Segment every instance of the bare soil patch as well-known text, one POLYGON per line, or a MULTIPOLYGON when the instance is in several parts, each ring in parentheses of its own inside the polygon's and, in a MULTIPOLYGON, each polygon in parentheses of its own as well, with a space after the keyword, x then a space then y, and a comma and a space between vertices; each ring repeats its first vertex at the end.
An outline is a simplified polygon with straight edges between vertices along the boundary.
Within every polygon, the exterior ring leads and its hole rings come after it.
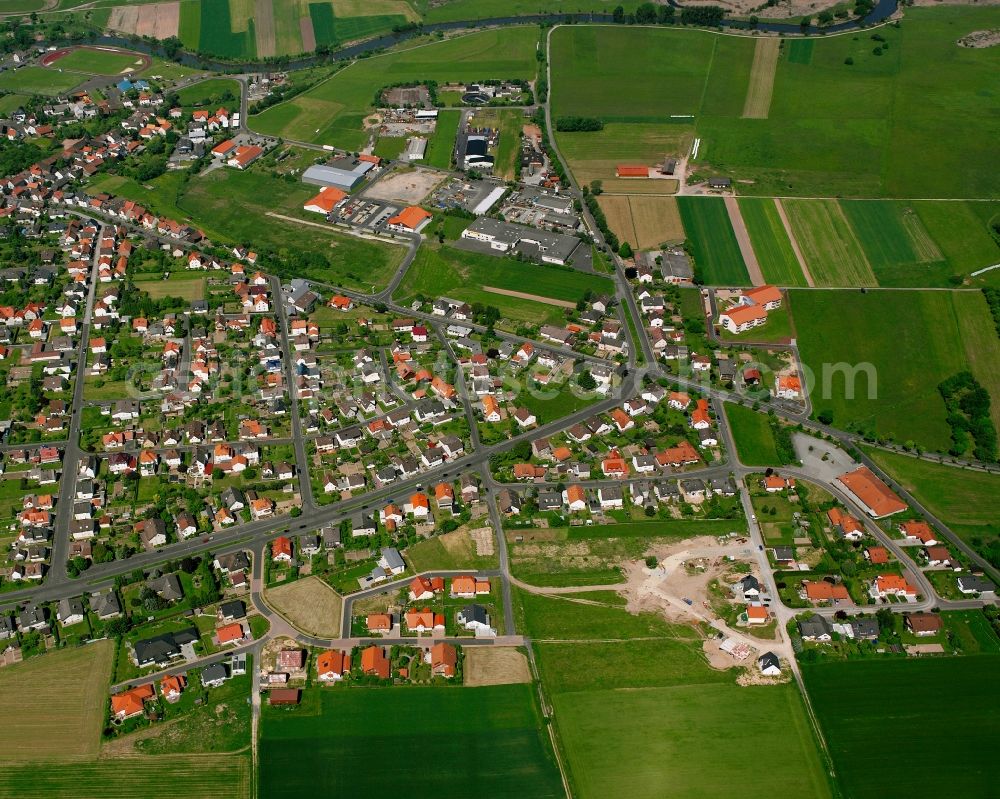
POLYGON ((299 19, 300 32, 303 48, 303 52, 310 53, 316 49, 316 40, 311 17, 307 14, 299 19))
POLYGON ((137 35, 163 39, 178 35, 180 2, 167 2, 135 6, 117 6, 112 9, 108 25, 109 29, 137 35))
POLYGON ((465 685, 473 687, 480 686, 526 683, 531 682, 531 674, 526 656, 514 647, 471 646, 465 648, 465 662, 464 667, 465 685))
POLYGON ((365 196, 374 199, 402 202, 408 204, 420 204, 442 181, 444 176, 431 170, 416 168, 411 170, 395 172, 379 180, 365 192, 365 196))
POLYGON ((255 30, 257 51, 258 57, 267 57, 276 55, 277 51, 276 42, 276 33, 273 6, 271 0, 255 0, 254 13, 255 30))
POLYGON ((990 29, 992 30, 975 31, 959 39, 958 42, 959 46, 970 48, 986 48, 995 46, 1000 44, 1000 29, 990 29))
POLYGON ((754 286, 764 285, 765 281, 758 261, 752 245, 748 231, 742 217, 737 200, 735 196, 727 195, 724 200, 733 229, 751 281, 754 286))
POLYGON ((0 748, 7 763, 70 757, 96 757, 100 747, 100 733, 103 726, 110 674, 116 646, 110 641, 105 640, 82 647, 51 652, 4 668, 0 673, 0 717, 7 722, 0 726, 0 748))
POLYGON ((826 9, 832 8, 837 4, 837 0, 781 0, 774 6, 767 6, 758 0, 689 0, 685 5, 698 6, 716 5, 726 9, 734 16, 743 16, 756 15, 762 18, 773 19, 782 19, 815 14, 826 9))
POLYGON ((339 637, 341 630, 340 622, 342 599, 332 588, 317 577, 310 576, 280 587, 268 590, 265 595, 265 600, 295 627, 303 632, 320 637, 334 638, 339 637))
POLYGON ((568 301, 563 301, 551 298, 518 291, 503 289, 484 285, 481 288, 485 291, 498 294, 537 302, 564 308, 576 308, 575 304, 568 301))

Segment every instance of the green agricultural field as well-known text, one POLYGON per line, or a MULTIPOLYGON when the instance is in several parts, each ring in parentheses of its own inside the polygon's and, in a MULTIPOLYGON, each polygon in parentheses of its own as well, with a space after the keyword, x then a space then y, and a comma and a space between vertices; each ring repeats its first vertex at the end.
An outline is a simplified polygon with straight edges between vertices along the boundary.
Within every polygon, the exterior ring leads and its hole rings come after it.
POLYGON ((102 75, 118 75, 129 69, 135 69, 145 63, 139 54, 88 48, 77 48, 56 61, 55 68, 63 70, 74 71, 102 75))
POLYGON ((447 246, 438 247, 425 245, 418 252, 397 292, 400 301, 408 301, 418 294, 434 297, 444 294, 471 303, 479 302, 497 307, 503 315, 513 320, 538 324, 550 322, 556 323, 563 319, 563 309, 557 305, 549 305, 537 301, 508 296, 485 290, 483 286, 518 291, 530 288, 530 293, 560 301, 576 303, 588 289, 596 293, 611 291, 608 278, 571 270, 526 263, 458 249, 447 246))
POLYGON ((368 38, 390 31, 394 26, 403 25, 408 21, 404 15, 382 15, 347 17, 337 17, 330 3, 309 3, 309 11, 317 45, 335 47, 346 42, 368 38))
POLYGON ((244 172, 228 169, 222 169, 190 181, 177 203, 186 217, 216 241, 232 243, 245 243, 258 251, 264 263, 269 263, 267 253, 294 254, 307 258, 296 270, 295 276, 307 277, 313 280, 365 290, 385 285, 404 254, 403 248, 369 241, 341 234, 333 230, 269 216, 275 214, 308 220, 301 204, 314 193, 315 188, 299 183, 289 183, 259 171, 244 172))
MULTIPOLYGON (((1000 119, 982 113, 983 97, 989 97, 1000 62, 997 48, 961 48, 955 42, 961 35, 995 25, 990 8, 913 8, 902 25, 808 42, 785 42, 777 65, 768 119, 742 119, 742 112, 753 54, 753 41, 684 30, 572 26, 556 30, 552 37, 552 98, 556 115, 571 113, 598 116, 609 122, 667 121, 671 114, 691 114, 701 145, 695 167, 740 180, 739 193, 769 196, 818 196, 924 198, 943 197, 996 198, 1000 192, 1000 170, 988 144, 1000 137, 1000 119)), ((611 139, 603 157, 611 162, 627 158, 611 139)), ((576 174, 574 155, 566 153, 576 174)), ((630 146, 628 135, 617 140, 630 146)))
MULTIPOLYGON (((568 8, 563 0, 452 0, 446 3, 433 4, 427 0, 414 0, 413 5, 427 22, 437 22, 497 18, 512 15, 532 15, 540 13, 562 13, 572 10, 591 11, 610 14, 616 4, 612 4, 590 1, 568 8)), ((625 0, 620 4, 626 12, 633 11, 639 4, 638 0, 625 0)))
POLYGON ((198 50, 201 39, 201 3, 194 0, 187 0, 180 3, 180 12, 178 28, 178 36, 187 49, 198 50))
POLYGON ((551 99, 553 116, 597 116, 606 122, 641 122, 668 123, 673 114, 699 114, 718 37, 706 32, 680 31, 651 28, 630 29, 622 27, 568 26, 556 29, 551 36, 551 54, 553 77, 551 99))
POLYGON ((46 0, 9 0, 4 3, 3 12, 8 13, 23 12, 28 13, 42 10, 47 4, 46 0))
MULTIPOLYGON (((911 204, 931 237, 935 241, 949 264, 951 274, 966 274, 1000 262, 1000 242, 990 233, 990 223, 1000 221, 1000 202, 917 202, 911 204)), ((1000 270, 994 270, 975 280, 995 285, 1000 281, 1000 270)))
POLYGON ((139 794, 145 799, 176 799, 179 795, 189 799, 214 799, 222 794, 243 797, 250 796, 251 770, 249 754, 193 754, 150 757, 104 758, 91 762, 73 761, 38 764, 19 763, 17 767, 0 768, 0 795, 25 799, 83 799, 88 796, 104 799, 131 799, 139 794))
POLYGON ((677 201, 690 250, 694 258, 695 266, 707 285, 748 286, 750 281, 724 202, 723 198, 679 197, 677 201))
POLYGON ((251 127, 263 133, 324 144, 334 144, 351 149, 360 149, 367 139, 362 123, 380 87, 399 82, 433 79, 439 82, 496 78, 534 79, 537 66, 535 51, 539 31, 532 27, 513 27, 480 32, 424 46, 420 46, 358 61, 345 68, 329 79, 287 102, 276 105, 253 118, 251 127))
MULTIPOLYGON (((243 17, 243 23, 247 26, 241 30, 233 28, 234 17, 231 8, 231 2, 236 4, 240 0, 201 0, 200 25, 198 50, 206 54, 235 59, 256 57, 256 42, 253 18, 243 17)), ((182 28, 184 27, 182 11, 182 28)))
POLYGON ((778 466, 781 462, 768 416, 741 405, 726 402, 724 407, 735 440, 740 462, 749 466, 778 466))
POLYGON ((741 109, 751 63, 748 59, 742 73, 732 55, 740 50, 752 51, 752 42, 733 39, 719 46, 720 38, 704 32, 571 26, 557 29, 551 36, 552 82, 550 89, 553 116, 595 116, 605 121, 604 131, 589 133, 556 133, 560 148, 578 182, 613 181, 617 162, 655 164, 670 156, 685 156, 690 148, 694 121, 704 102, 727 108, 726 94, 738 95, 741 109), (729 81, 709 82, 709 70, 717 47, 729 81))
POLYGON ((888 785, 894 795, 926 799, 948 794, 984 798, 995 794, 996 776, 991 757, 991 743, 1000 733, 1000 694, 996 691, 994 678, 1000 667, 1000 655, 979 655, 967 657, 841 661, 803 665, 803 677, 830 751, 838 780, 846 799, 862 799, 885 796, 888 785), (881 748, 870 745, 896 727, 906 727, 907 748, 881 748), (937 768, 916 768, 912 752, 933 752, 937 768), (948 686, 946 691, 926 691, 927 686, 948 686))
POLYGON ((277 710, 265 707, 262 722, 259 775, 260 795, 275 799, 313 795, 319 785, 331 799, 368 795, 444 799, 474 795, 496 797, 562 797, 563 791, 558 769, 543 726, 533 686, 521 684, 476 688, 454 687, 340 688, 332 690, 311 689, 322 694, 308 698, 310 703, 318 702, 319 710, 307 713, 308 707, 277 710), (386 768, 386 758, 415 753, 414 724, 419 726, 420 777, 408 769, 386 768))
POLYGON ((923 224, 919 216, 908 204, 897 201, 857 200, 840 202, 841 208, 852 228, 880 285, 920 286, 929 285, 942 285, 946 282, 948 271, 943 255, 923 224))
MULTIPOLYGON (((539 425, 555 421, 592 404, 599 399, 599 395, 580 389, 573 377, 560 385, 525 387, 517 396, 517 404, 526 408, 536 415, 539 425)), ((529 382, 525 377, 525 383, 529 382)))
POLYGON ((56 69, 28 65, 15 70, 6 70, 0 74, 0 91, 15 92, 25 94, 35 94, 53 96, 65 93, 72 89, 84 81, 85 77, 77 73, 67 72, 60 72, 56 69))
POLYGON ((1000 476, 960 469, 870 448, 866 450, 870 457, 891 475, 955 533, 974 546, 1000 568, 1000 523, 994 510, 994 499, 1000 491, 1000 476))
POLYGON ((754 181, 743 193, 825 196, 954 197, 997 197, 997 174, 994 166, 983 170, 979 165, 996 160, 983 151, 986 142, 997 136, 997 120, 985 121, 980 113, 980 92, 988 87, 1000 61, 996 52, 976 52, 956 46, 957 37, 990 24, 987 9, 916 9, 899 29, 888 27, 878 32, 889 47, 876 56, 871 34, 833 37, 810 43, 785 43, 786 53, 779 61, 768 120, 743 121, 729 117, 703 117, 697 126, 708 161, 721 172, 754 181), (929 157, 936 165, 932 176, 921 166, 929 157))
POLYGON ((722 341, 737 343, 741 341, 755 341, 771 343, 788 343, 794 336, 791 311, 787 300, 782 307, 768 312, 767 321, 763 325, 745 333, 734 334, 722 327, 718 328, 719 336, 722 341))
POLYGON ((425 155, 425 163, 430 166, 445 169, 450 169, 462 112, 458 110, 441 110, 438 114, 435 130, 429 141, 425 155))
POLYGON ((620 607, 620 598, 610 592, 588 593, 584 604, 573 597, 551 597, 516 592, 517 605, 536 651, 544 691, 553 708, 557 738, 566 761, 573 795, 586 799, 623 795, 639 799, 722 796, 736 783, 751 794, 825 798, 831 795, 808 718, 795 684, 749 688, 736 686, 735 673, 710 669, 702 652, 700 634, 690 626, 668 624, 659 613, 632 614, 620 607), (733 720, 747 717, 766 727, 767 747, 747 747, 732 737, 733 720))
POLYGON ((814 412, 832 410, 834 426, 871 432, 903 442, 911 439, 926 449, 946 451, 950 443, 950 432, 937 384, 958 372, 969 368, 999 402, 996 369, 988 363, 998 344, 983 296, 977 292, 952 293, 933 291, 876 291, 861 292, 797 290, 792 292, 800 354, 811 374, 809 383, 814 412), (848 397, 853 382, 854 398, 848 397))
MULTIPOLYGON (((731 684, 688 684, 631 691, 609 690, 555 695, 553 704, 563 746, 569 762, 575 795, 583 799, 625 794, 633 799, 660 799, 666 784, 670 786, 669 795, 681 797, 724 796, 735 782, 756 794, 804 797, 829 797, 830 790, 802 699, 795 684, 761 687, 741 687, 731 684), (732 725, 739 718, 752 718, 755 729, 768 744, 752 746, 732 738, 732 725)), ((623 657, 621 645, 613 656, 623 657)))
POLYGON ((752 246, 765 279, 770 283, 781 286, 807 286, 806 280, 774 202, 770 199, 743 198, 739 200, 740 212, 751 239, 752 246))
POLYGON ((848 222, 839 203, 834 200, 782 200, 794 236, 816 286, 847 287, 877 285, 877 281, 858 239, 848 222))

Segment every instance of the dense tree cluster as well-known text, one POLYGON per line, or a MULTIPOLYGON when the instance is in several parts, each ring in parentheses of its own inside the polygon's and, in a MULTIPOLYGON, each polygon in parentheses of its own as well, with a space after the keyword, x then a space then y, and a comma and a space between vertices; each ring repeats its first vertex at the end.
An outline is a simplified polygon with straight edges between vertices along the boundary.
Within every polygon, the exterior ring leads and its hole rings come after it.
POLYGON ((952 431, 952 446, 949 453, 956 456, 966 454, 971 444, 974 457, 983 461, 996 461, 998 457, 996 430, 990 415, 991 398, 988 391, 980 385, 971 372, 963 371, 940 383, 938 387, 948 412, 947 419, 952 431))

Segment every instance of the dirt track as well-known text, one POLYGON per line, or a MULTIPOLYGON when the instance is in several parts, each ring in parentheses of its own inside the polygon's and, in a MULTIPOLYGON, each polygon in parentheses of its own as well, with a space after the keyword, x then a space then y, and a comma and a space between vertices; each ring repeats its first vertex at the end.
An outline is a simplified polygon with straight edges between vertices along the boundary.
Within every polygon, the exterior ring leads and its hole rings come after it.
POLYGON ((726 195, 725 200, 725 205, 745 263, 752 285, 757 286, 765 285, 765 281, 755 253, 753 249, 747 229, 740 213, 736 196, 726 195))
POLYGON ((492 293, 528 300, 559 307, 572 309, 576 307, 575 303, 564 301, 527 293, 487 286, 482 286, 482 290, 492 293))
POLYGON ((814 281, 811 275, 802 252, 794 235, 788 218, 780 199, 776 198, 774 200, 778 213, 790 242, 791 246, 800 266, 808 286, 814 287, 814 281))

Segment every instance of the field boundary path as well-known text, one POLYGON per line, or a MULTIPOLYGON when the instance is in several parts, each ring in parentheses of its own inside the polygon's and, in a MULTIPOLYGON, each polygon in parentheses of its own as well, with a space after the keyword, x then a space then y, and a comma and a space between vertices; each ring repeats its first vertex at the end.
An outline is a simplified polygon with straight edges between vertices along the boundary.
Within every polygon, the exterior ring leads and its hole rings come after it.
POLYGON ((788 218, 784 209, 780 198, 774 198, 774 202, 780 219, 787 235, 793 251, 797 259, 805 279, 808 287, 815 288, 815 283, 813 279, 792 229, 788 218))
POLYGON ((752 284, 757 287, 766 283, 751 242, 749 234, 740 212, 736 195, 726 195, 724 199, 726 209, 752 284))
POLYGON ((576 307, 575 303, 517 291, 498 288, 484 285, 482 289, 488 292, 497 294, 541 303, 571 309, 576 307))

